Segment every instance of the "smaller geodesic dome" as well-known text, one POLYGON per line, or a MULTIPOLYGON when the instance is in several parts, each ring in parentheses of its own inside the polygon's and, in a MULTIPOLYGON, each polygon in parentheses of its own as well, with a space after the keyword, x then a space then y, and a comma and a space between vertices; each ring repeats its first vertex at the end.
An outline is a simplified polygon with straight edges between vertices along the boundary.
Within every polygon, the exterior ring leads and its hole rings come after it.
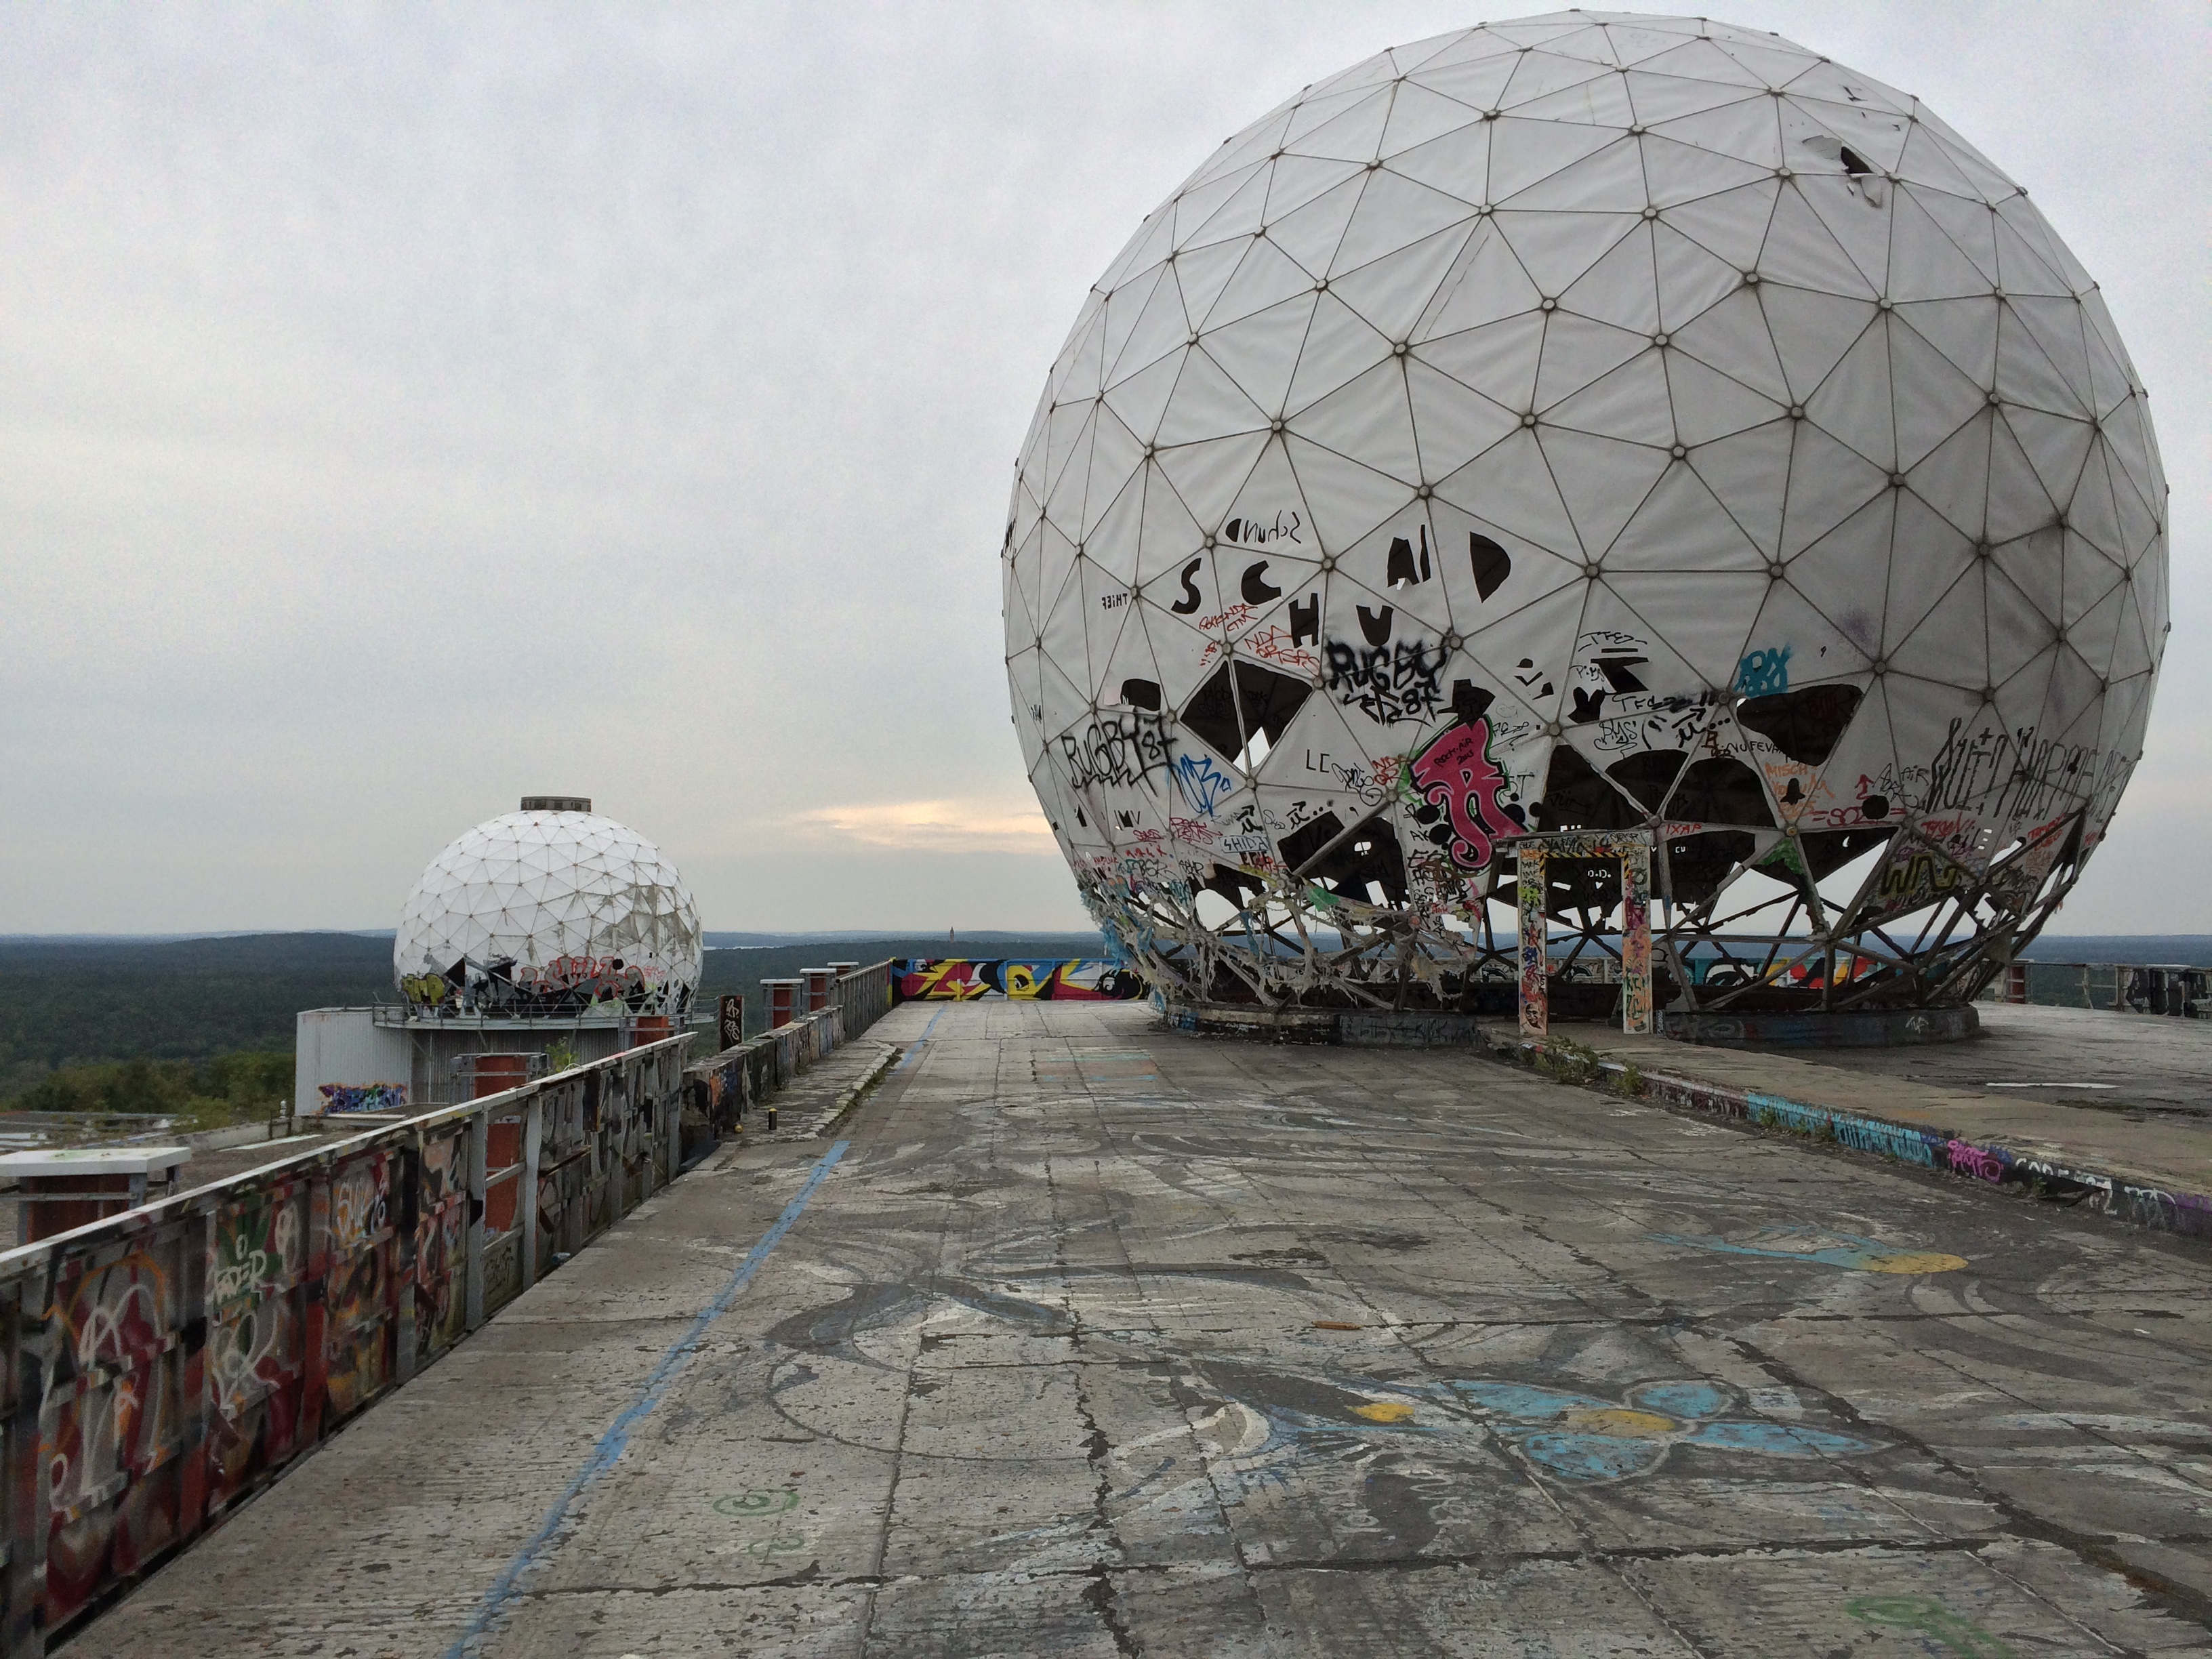
POLYGON ((418 1009, 521 1017, 687 1012, 702 968, 702 936, 696 903, 678 872, 653 842, 617 821, 592 812, 589 799, 560 797, 525 798, 521 810, 490 819, 459 836, 432 860, 407 898, 394 940, 394 979, 402 994, 418 1009))

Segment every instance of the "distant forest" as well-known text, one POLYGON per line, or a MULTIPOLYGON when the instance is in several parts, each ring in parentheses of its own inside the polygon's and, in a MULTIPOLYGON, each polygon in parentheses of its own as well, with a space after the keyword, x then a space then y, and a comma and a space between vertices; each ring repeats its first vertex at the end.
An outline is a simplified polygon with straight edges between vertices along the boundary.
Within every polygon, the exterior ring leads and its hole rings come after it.
MULTIPOLYGON (((20 1095, 58 1067, 133 1060, 203 1061, 241 1051, 290 1052, 301 1009, 394 1001, 390 938, 319 933, 270 934, 164 942, 0 940, 0 1099, 20 1095)), ((698 1007, 710 1017, 720 994, 744 993, 750 1030, 762 1025, 761 978, 795 976, 799 968, 836 959, 874 963, 888 957, 949 955, 944 938, 782 942, 757 948, 708 950, 698 1007)), ((980 956, 1097 957, 1102 948, 1097 936, 978 933, 960 938, 960 954, 980 956)))

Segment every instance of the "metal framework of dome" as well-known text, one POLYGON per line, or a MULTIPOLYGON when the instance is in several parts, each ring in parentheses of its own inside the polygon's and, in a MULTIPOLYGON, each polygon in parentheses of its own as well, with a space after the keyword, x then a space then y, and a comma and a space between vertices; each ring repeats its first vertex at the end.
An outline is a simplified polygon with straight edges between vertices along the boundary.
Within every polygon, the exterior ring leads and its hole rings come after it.
POLYGON ((651 842, 613 819, 594 814, 582 798, 531 797, 518 811, 489 819, 455 840, 431 862, 405 902, 394 943, 394 981, 409 1003, 422 1012, 538 1017, 687 1013, 702 970, 702 935, 696 908, 678 872, 651 842))
POLYGON ((1522 963, 1499 910, 1516 898, 1516 838, 1547 836, 1541 902, 1566 978, 1617 949, 1620 872, 1559 833, 1582 829, 1648 848, 1658 1000, 1675 1008, 1883 1008, 1961 1001, 2043 924, 2100 840, 2138 757, 2167 623, 2166 487, 2144 395, 2100 293, 2021 189, 1915 99, 1773 35, 1693 19, 1572 12, 1476 27, 1383 52, 1302 93, 1229 140, 1146 221, 1085 299, 1024 443, 1002 552, 1008 674, 1029 775, 1094 916, 1171 1000, 1471 1007, 1522 963))

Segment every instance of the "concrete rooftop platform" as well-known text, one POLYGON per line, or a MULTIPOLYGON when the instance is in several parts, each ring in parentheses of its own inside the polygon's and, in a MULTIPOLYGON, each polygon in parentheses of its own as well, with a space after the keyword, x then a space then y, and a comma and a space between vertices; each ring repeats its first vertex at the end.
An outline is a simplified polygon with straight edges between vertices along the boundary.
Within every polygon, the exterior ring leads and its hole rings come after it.
MULTIPOLYGON (((1595 1024, 1562 1024, 1556 1035, 1641 1070, 1777 1096, 1811 1106, 1947 1133, 2076 1170, 2096 1171, 2178 1194, 2212 1197, 2212 1023, 2087 1010, 1981 1005, 1982 1033, 1960 1042, 1880 1048, 1729 1048, 1691 1044, 1656 1036, 1631 1036, 1595 1024)), ((1488 1035, 1503 1049, 1518 1042, 1511 1026, 1501 1024, 1488 1035)))
POLYGON ((2160 1119, 2200 1132, 2212 1132, 2212 1021, 2118 1012, 1982 1003, 1975 1006, 1984 1028, 1981 1037, 1955 1043, 1798 1054, 1840 1068, 1899 1078, 1923 1085, 2022 1101, 2053 1102, 2140 1120, 2160 1119))
POLYGON ((652 1201, 85 1631, 70 1655, 2201 1655, 2212 1642, 2212 1254, 2030 1199, 1559 1085, 1477 1054, 1273 1048, 1164 1033, 1139 1005, 993 1004, 902 1007, 870 1032, 908 1053, 837 1133, 731 1148, 652 1201))

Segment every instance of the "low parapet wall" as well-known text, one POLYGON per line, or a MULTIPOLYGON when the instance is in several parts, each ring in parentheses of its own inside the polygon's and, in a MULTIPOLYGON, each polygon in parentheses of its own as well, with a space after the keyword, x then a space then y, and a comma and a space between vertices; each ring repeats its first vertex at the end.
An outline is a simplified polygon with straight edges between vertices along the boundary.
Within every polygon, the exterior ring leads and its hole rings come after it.
POLYGON ((0 1255, 0 1341, 5 1347, 6 1561, 0 1580, 0 1656, 27 1659, 453 1345, 674 1176, 685 1036, 676 1036, 468 1103, 434 1109, 0 1255))
POLYGON ((0 1416, 7 1504, 0 1581, 0 1659, 32 1659, 355 1417, 435 1359, 681 1172, 689 1106, 737 1116, 880 1017, 890 1004, 889 963, 840 976, 830 1006, 694 1066, 683 1062, 691 1035, 678 1035, 466 1103, 434 1109, 0 1255, 0 1416))
POLYGON ((766 1100, 810 1064, 865 1032, 892 1006, 898 961, 888 960, 836 977, 828 1008, 799 1017, 686 1068, 686 1125, 683 1154, 688 1164, 720 1136, 738 1127, 750 1105, 766 1100))
POLYGON ((1627 1064, 1555 1037, 1545 1040, 1502 1040, 1498 1046, 1505 1056, 1546 1067, 1571 1080, 1608 1083, 1622 1091, 1668 1108, 1699 1111, 1807 1136, 1850 1149, 1987 1184, 2026 1186, 2149 1229, 2212 1240, 2212 1194, 2174 1189, 2159 1181, 2008 1145, 1990 1137, 1971 1138, 1950 1128, 1901 1121, 1627 1064))

